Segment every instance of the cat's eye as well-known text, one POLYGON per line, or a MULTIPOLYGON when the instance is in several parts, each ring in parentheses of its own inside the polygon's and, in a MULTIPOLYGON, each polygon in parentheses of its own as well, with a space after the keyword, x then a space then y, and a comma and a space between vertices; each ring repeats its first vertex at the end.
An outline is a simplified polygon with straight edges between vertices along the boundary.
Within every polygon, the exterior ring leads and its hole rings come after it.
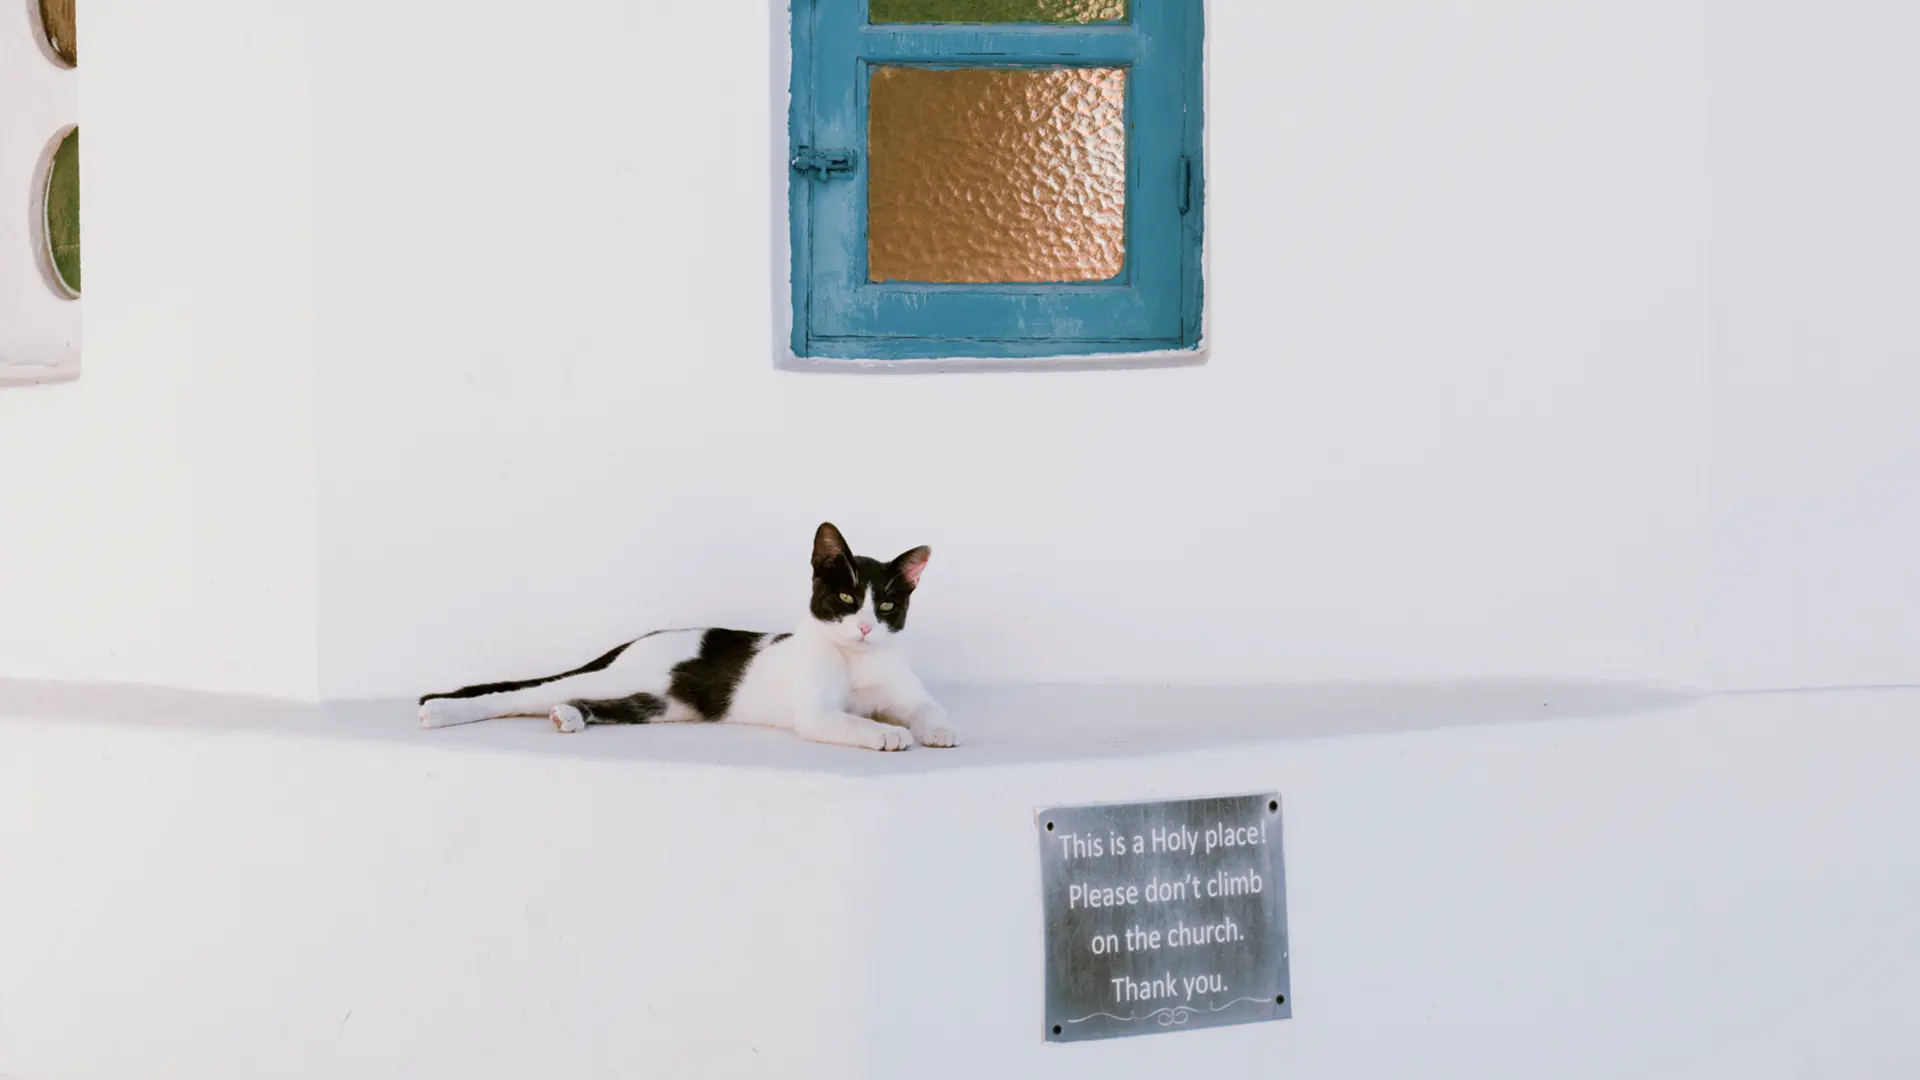
POLYGON ((888 601, 879 605, 878 610, 881 612, 890 612, 896 607, 895 603, 888 601))
POLYGON ((842 603, 850 605, 855 604, 855 598, 850 594, 844 592, 839 594, 839 599, 842 603))

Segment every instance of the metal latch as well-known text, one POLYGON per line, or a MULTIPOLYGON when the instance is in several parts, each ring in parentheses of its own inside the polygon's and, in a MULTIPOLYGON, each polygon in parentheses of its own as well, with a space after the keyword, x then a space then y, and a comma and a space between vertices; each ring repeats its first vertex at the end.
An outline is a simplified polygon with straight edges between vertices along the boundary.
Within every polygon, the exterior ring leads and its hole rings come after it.
POLYGON ((857 153, 850 149, 816 149, 804 146, 799 148, 791 162, 792 170, 801 173, 814 173, 816 179, 826 180, 837 174, 849 174, 855 172, 857 165, 857 153))

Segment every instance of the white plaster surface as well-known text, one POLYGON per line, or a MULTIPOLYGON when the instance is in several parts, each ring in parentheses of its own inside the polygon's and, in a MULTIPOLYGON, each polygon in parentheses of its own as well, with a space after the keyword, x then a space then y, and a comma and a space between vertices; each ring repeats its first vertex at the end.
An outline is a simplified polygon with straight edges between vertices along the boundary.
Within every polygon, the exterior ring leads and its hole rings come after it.
POLYGON ((768 361, 780 210, 767 145, 781 118, 759 59, 783 48, 767 4, 580 4, 547 21, 505 4, 415 0, 163 5, 97 0, 85 6, 89 379, 0 395, 0 677, 140 682, 311 699, 383 697, 570 666, 644 629, 696 622, 782 629, 804 600, 799 548, 820 518, 836 519, 862 549, 938 549, 913 629, 921 665, 935 681, 1232 683, 1571 677, 1751 688, 1920 682, 1920 462, 1915 324, 1900 302, 1912 271, 1910 7, 1890 0, 1332 5, 1214 4, 1210 20, 1211 357, 1182 370, 875 378, 777 372, 768 361), (667 46, 719 22, 753 62, 717 77, 705 53, 667 46))
POLYGON ((1920 853, 1907 834, 1920 813, 1920 690, 1685 697, 1628 686, 1530 685, 1239 690, 1194 713, 1152 692, 983 690, 952 695, 975 744, 946 754, 865 755, 725 729, 648 727, 558 737, 533 725, 481 725, 465 740, 411 730, 403 705, 361 705, 338 712, 175 694, 0 686, 0 1072, 25 1080, 620 1077, 1157 1077, 1169 1072, 1321 1078, 1908 1077, 1920 1069, 1913 1029, 1920 853), (1295 1020, 1066 1048, 1042 1044, 1038 862, 1031 815, 1040 806, 1269 789, 1284 792, 1295 1020), (1106 745, 1081 741, 1123 699, 1134 703, 1106 745))
MULTIPOLYGON (((0 677, 153 683, 295 697, 317 695, 316 537, 307 49, 303 6, 274 0, 86 0, 79 5, 82 77, 86 376, 74 383, 0 391, 0 677)), ((0 218, 22 214, 11 186, 0 190, 0 218)), ((12 21, 24 0, 0 0, 0 27, 12 21)), ((0 100, 0 131, 11 131, 15 103, 0 100)), ((0 340, 10 310, 0 307, 0 340)))
POLYGON ((1916 1059, 1920 693, 1890 690, 1692 697, 1635 683, 1776 687, 1920 682, 1920 465, 1914 293, 1913 7, 1892 0, 1211 6, 1211 357, 1188 370, 866 378, 773 370, 771 102, 760 58, 781 49, 763 4, 578 3, 551 20, 506 3, 92 0, 84 5, 87 250, 86 379, 0 394, 0 677, 37 681, 0 687, 0 1074, 19 1080, 597 1076, 1146 1077, 1911 1077, 1916 1059), (1277 1025, 1063 1049, 1040 1044, 1035 806, 1271 788, 1286 792, 1297 1019, 1277 1025), (787 625, 801 607, 804 537, 827 516, 869 551, 936 546, 912 639, 932 681, 1109 685, 951 689, 970 746, 882 758, 749 731, 656 727, 559 739, 534 721, 419 733, 399 696, 467 681, 552 671, 659 624, 787 625), (750 62, 731 71, 680 45, 723 21, 750 62), (147 682, 336 705, 49 684, 147 682))
POLYGON ((784 44, 763 0, 688 5, 588 3, 545 21, 507 4, 469 4, 455 20, 434 0, 341 0, 314 11, 322 696, 383 697, 572 665, 653 626, 711 623, 784 629, 805 603, 805 542, 821 518, 835 520, 860 550, 937 549, 911 629, 917 659, 937 681, 1198 683, 1569 676, 1699 683, 1704 673, 1708 181, 1700 20, 1667 0, 1561 4, 1213 4, 1210 32, 1210 360, 1179 370, 867 377, 779 372, 768 361, 776 314, 764 295, 783 215, 771 195, 767 132, 784 124, 762 73, 784 44), (724 24, 739 66, 679 45, 724 24))
POLYGON ((1710 596, 1713 679, 1719 686, 1751 688, 1920 682, 1920 287, 1920 125, 1912 121, 1920 80, 1910 43, 1920 39, 1920 5, 1893 0, 1844 0, 1819 4, 1771 0, 1714 0, 1706 4, 1714 209, 1714 565, 1710 596))

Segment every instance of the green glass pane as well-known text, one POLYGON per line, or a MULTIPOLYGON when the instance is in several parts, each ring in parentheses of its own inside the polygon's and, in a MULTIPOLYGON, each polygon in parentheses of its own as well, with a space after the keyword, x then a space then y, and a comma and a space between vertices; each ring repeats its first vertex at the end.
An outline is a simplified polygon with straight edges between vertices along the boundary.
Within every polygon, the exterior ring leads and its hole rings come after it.
POLYGON ((871 0, 870 21, 874 23, 1037 23, 1078 24, 1124 21, 1128 13, 1128 0, 871 0))
POLYGON ((77 126, 62 141, 52 159, 48 172, 45 196, 45 227, 50 261, 61 283, 76 296, 81 292, 80 190, 79 134, 77 126))

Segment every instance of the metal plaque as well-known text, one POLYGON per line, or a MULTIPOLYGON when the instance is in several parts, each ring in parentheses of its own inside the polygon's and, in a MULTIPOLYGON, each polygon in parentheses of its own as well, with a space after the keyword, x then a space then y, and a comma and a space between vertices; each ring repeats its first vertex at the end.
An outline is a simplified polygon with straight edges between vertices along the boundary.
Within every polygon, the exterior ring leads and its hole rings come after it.
POLYGON ((1273 794, 1042 810, 1035 820, 1041 849, 1045 938, 1045 1040, 1066 1042, 1283 1019, 1291 1016, 1280 796, 1273 794))

